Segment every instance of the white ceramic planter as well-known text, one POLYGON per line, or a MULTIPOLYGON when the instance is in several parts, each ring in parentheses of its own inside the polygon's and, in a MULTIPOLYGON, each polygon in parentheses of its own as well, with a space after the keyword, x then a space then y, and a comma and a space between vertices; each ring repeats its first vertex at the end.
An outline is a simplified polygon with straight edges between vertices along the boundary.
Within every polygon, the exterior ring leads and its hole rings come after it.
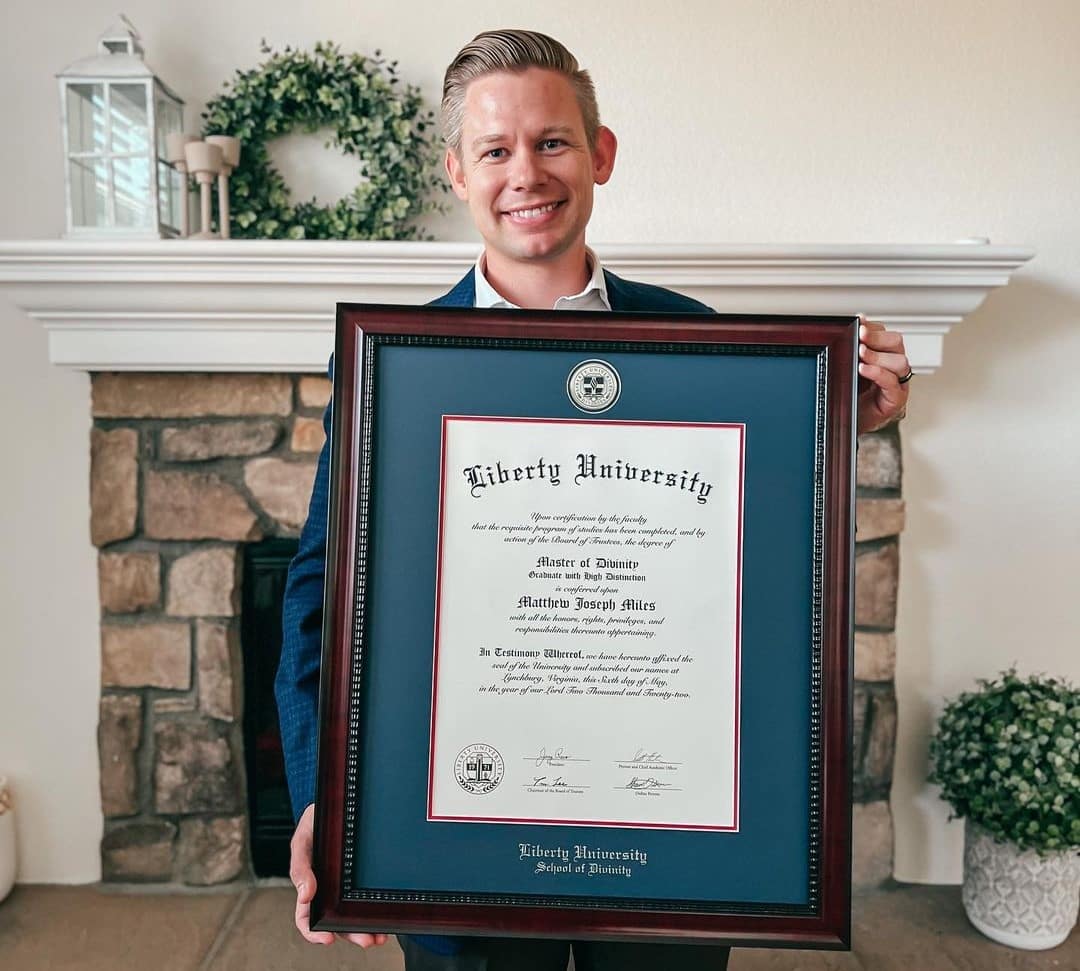
POLYGON ((1067 851, 1041 856, 1033 850, 1019 851, 1015 844, 998 842, 985 830, 968 820, 966 824, 962 899, 969 920, 981 932, 994 941, 1016 948, 1038 950, 1053 948, 1064 942, 1076 923, 1080 906, 1080 853, 1067 851))
POLYGON ((11 890, 14 883, 16 866, 16 850, 14 814, 6 777, 0 775, 0 902, 4 899, 11 890))

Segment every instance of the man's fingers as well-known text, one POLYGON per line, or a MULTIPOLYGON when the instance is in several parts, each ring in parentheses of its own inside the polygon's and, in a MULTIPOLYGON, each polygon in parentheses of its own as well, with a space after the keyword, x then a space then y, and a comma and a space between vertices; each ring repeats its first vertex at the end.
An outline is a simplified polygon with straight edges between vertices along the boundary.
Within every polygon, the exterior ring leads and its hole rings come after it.
POLYGON ((295 912, 295 924, 301 935, 310 943, 326 945, 333 944, 336 935, 330 932, 320 932, 312 931, 310 927, 310 902, 301 902, 298 896, 295 912))
POLYGON ((892 372, 899 377, 906 375, 910 370, 910 365, 906 354, 900 353, 883 352, 870 349, 867 345, 860 345, 860 359, 863 363, 876 365, 892 372))
POLYGON ((387 934, 349 933, 338 935, 343 939, 351 943, 364 948, 385 944, 388 938, 387 934))
POLYGON ((298 899, 309 904, 315 895, 316 883, 310 863, 310 849, 306 853, 296 852, 295 847, 290 859, 290 879, 297 891, 298 899))
POLYGON ((290 841, 290 861, 289 876, 298 893, 298 898, 303 898, 303 902, 310 902, 314 895, 316 886, 312 865, 313 829, 314 804, 310 804, 302 813, 290 841))
POLYGON ((893 402, 899 402, 905 392, 904 388, 899 383, 899 379, 896 373, 891 370, 872 364, 860 363, 858 369, 860 375, 870 381, 879 388, 886 401, 893 402))
MULTIPOLYGON (((860 314, 859 343, 859 360, 865 364, 878 367, 891 372, 898 378, 908 375, 912 369, 905 350, 903 336, 898 332, 888 330, 883 323, 868 320, 860 314)), ((878 386, 884 388, 887 381, 871 378, 878 386)), ((860 373, 865 377, 871 376, 860 368, 860 373)))
POLYGON ((310 904, 314 897, 316 885, 314 879, 307 879, 300 877, 295 884, 298 903, 310 904))
POLYGON ((904 347, 902 334, 896 331, 887 330, 884 324, 869 321, 863 323, 860 327, 860 342, 876 350, 898 352, 903 353, 904 347))
POLYGON ((868 320, 864 315, 859 315, 858 414, 857 426, 860 433, 874 430, 903 417, 910 392, 906 382, 912 371, 902 334, 888 330, 883 323, 868 320), (902 377, 906 383, 899 383, 902 377))
POLYGON ((312 857, 314 804, 307 807, 301 816, 290 843, 290 878, 296 890, 295 923, 300 934, 310 943, 328 945, 334 942, 335 936, 332 932, 313 932, 310 926, 311 902, 316 894, 317 884, 311 863, 312 857))

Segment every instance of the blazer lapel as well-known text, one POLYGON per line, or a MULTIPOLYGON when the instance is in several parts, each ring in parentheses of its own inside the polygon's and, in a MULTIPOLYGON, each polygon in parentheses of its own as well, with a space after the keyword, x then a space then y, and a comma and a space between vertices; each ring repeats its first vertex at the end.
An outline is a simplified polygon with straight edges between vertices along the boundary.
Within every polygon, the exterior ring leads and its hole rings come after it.
POLYGON ((603 269, 607 289, 608 297, 612 312, 629 312, 639 308, 632 305, 633 301, 627 293, 624 281, 611 271, 603 269))
POLYGON ((454 307, 473 307, 475 302, 475 291, 474 268, 470 268, 463 278, 447 293, 429 303, 430 306, 454 307))

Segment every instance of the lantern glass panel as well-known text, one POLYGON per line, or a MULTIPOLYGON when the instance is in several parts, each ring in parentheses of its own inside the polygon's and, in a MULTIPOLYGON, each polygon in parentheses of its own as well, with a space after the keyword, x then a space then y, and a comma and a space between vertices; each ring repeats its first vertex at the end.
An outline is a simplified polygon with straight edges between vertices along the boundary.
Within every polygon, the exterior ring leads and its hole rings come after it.
POLYGON ((103 158, 73 158, 69 160, 69 173, 71 193, 72 225, 84 227, 105 227, 108 222, 108 162, 103 158))
POLYGON ((152 213, 150 207, 149 159, 145 156, 125 157, 114 158, 112 162, 115 198, 115 225, 124 228, 144 228, 152 225, 152 213))
POLYGON ((159 91, 156 102, 157 153, 161 157, 166 157, 166 136, 171 133, 177 133, 182 131, 182 110, 180 106, 165 96, 159 91))
POLYGON ((167 162, 158 160, 158 177, 160 212, 160 221, 165 225, 178 231, 181 225, 181 180, 183 176, 167 162))
POLYGON ((149 149, 149 122, 147 96, 147 86, 143 84, 120 84, 112 83, 110 87, 111 134, 112 152, 121 154, 134 153, 146 153, 149 149))
POLYGON ((104 84, 79 83, 66 85, 66 107, 68 130, 68 149, 70 153, 103 153, 106 149, 106 124, 104 84))

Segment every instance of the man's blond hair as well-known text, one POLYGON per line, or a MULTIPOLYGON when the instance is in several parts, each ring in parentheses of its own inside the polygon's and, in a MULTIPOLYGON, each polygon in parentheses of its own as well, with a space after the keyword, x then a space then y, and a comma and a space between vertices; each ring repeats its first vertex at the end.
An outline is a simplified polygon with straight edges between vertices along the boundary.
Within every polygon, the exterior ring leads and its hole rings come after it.
POLYGON ((468 85, 477 78, 500 71, 520 73, 532 67, 555 71, 567 78, 573 89, 583 117, 585 133, 590 148, 594 148, 600 123, 594 85, 587 71, 580 68, 577 59, 561 43, 542 33, 520 29, 502 29, 482 32, 460 50, 447 69, 444 80, 442 104, 442 127, 447 146, 460 158, 465 96, 468 85))

